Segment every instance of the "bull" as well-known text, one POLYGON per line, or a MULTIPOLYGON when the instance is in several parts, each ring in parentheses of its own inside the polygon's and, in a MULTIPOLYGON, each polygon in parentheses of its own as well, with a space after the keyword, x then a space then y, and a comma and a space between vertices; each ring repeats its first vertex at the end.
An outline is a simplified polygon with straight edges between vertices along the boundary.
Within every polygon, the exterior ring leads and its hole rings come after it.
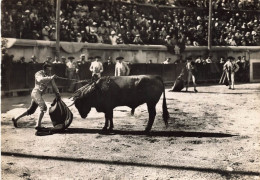
POLYGON ((160 76, 144 75, 137 76, 131 76, 109 77, 103 77, 82 87, 73 93, 72 97, 74 101, 72 105, 74 104, 82 118, 86 118, 92 107, 96 108, 97 112, 101 112, 105 113, 105 124, 102 130, 107 130, 109 125, 109 130, 112 131, 114 126, 113 123, 113 108, 120 106, 127 106, 132 108, 132 115, 134 112, 135 108, 142 104, 146 103, 147 105, 149 116, 149 120, 145 130, 147 133, 151 130, 156 114, 156 106, 163 92, 163 103, 162 105, 163 113, 162 113, 164 122, 167 128, 169 115, 166 102, 165 92, 165 88, 162 80, 160 76))

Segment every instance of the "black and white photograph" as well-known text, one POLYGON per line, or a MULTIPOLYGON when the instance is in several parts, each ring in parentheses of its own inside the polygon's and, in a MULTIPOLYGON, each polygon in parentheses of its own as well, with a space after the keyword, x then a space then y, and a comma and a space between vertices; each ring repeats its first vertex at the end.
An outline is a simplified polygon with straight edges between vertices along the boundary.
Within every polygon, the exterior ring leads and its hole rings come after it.
POLYGON ((1 179, 6 180, 231 180, 260 180, 260 0, 1 0, 1 133, 1 179))

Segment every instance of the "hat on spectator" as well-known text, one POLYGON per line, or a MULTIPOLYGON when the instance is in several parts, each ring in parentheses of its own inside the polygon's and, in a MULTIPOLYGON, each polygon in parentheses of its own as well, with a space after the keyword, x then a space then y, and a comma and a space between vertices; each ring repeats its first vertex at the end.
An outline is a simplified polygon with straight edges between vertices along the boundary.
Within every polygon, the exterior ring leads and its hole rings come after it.
POLYGON ((69 56, 68 59, 76 59, 72 56, 69 56))
POLYGON ((65 56, 61 56, 61 59, 66 59, 66 57, 65 56))
POLYGON ((102 57, 98 56, 95 56, 95 59, 100 59, 102 57))
POLYGON ((32 55, 31 59, 36 59, 36 56, 34 55, 32 55))
POLYGON ((234 57, 230 56, 229 56, 226 58, 232 60, 235 59, 234 57))
POLYGON ((81 54, 80 57, 85 57, 85 54, 81 54))
POLYGON ((123 60, 124 58, 120 56, 115 59, 117 60, 123 60))
POLYGON ((170 38, 169 34, 168 36, 167 34, 166 38, 170 38))
POLYGON ((121 37, 121 34, 118 34, 119 37, 121 37))
POLYGON ((90 60, 92 60, 94 58, 90 56, 90 57, 87 58, 90 60))
POLYGON ((97 23, 95 22, 93 22, 93 25, 97 25, 97 23))
POLYGON ((115 34, 115 31, 111 31, 111 35, 115 34))
POLYGON ((126 34, 130 34, 129 30, 128 32, 127 30, 126 34))
POLYGON ((21 1, 18 1, 17 4, 19 6, 23 5, 22 4, 21 1))
POLYGON ((140 37, 140 34, 136 34, 136 37, 140 37))
POLYGON ((26 10, 25 13, 30 13, 30 10, 26 10))

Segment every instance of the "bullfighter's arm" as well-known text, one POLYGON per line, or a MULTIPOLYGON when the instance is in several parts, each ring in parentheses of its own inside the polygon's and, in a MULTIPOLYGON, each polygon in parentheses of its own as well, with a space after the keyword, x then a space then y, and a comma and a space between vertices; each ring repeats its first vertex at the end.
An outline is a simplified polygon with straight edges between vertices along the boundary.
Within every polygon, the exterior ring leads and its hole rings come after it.
POLYGON ((53 76, 43 76, 45 75, 41 72, 37 72, 35 75, 36 82, 37 81, 41 83, 47 83, 53 79, 55 77, 53 76))
POLYGON ((58 89, 56 84, 53 78, 51 81, 51 83, 52 87, 56 95, 59 94, 59 89, 58 89))

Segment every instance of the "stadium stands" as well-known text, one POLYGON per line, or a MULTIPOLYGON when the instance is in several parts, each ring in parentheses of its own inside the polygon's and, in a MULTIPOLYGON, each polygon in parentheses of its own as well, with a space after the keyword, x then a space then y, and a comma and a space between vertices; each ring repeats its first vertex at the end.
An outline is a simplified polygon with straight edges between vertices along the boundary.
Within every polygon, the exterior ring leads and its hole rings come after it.
MULTIPOLYGON (((154 44, 167 45, 166 36, 169 36, 171 45, 182 47, 189 45, 194 46, 203 46, 207 45, 208 10, 208 1, 204 0, 170 0, 166 1, 150 0, 122 1, 75 1, 63 0, 61 11, 61 41, 76 42, 103 43, 112 44, 111 39, 111 33, 113 33, 113 44, 122 43, 129 44, 133 44, 134 39, 138 36, 140 40, 134 43, 154 44)), ((260 2, 256 0, 218 0, 213 2, 213 16, 212 20, 213 26, 213 30, 212 45, 225 46, 260 46, 259 38, 260 32, 259 20, 260 10, 260 2)), ((21 0, 2 0, 2 37, 10 38, 48 40, 56 40, 55 17, 55 1, 47 1, 41 0, 37 1, 21 0)))

